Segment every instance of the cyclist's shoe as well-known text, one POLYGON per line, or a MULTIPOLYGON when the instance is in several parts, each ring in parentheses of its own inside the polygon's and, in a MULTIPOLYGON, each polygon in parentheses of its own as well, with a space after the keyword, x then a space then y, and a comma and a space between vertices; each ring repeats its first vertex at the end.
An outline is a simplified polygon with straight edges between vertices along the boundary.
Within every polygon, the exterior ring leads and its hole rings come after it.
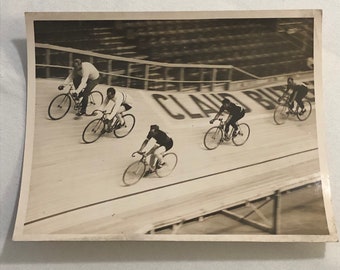
POLYGON ((299 115, 303 115, 306 111, 306 109, 302 109, 299 113, 299 115))
POLYGON ((80 112, 76 113, 77 116, 81 116, 86 114, 86 112, 82 111, 78 111, 80 112))
POLYGON ((234 130, 232 136, 235 137, 239 134, 239 130, 234 130))
POLYGON ((116 125, 116 129, 119 129, 125 125, 125 121, 123 124, 119 123, 116 125))
POLYGON ((154 172, 153 170, 149 169, 144 173, 144 175, 142 176, 146 177, 154 172))
POLYGON ((71 94, 72 96, 75 100, 79 100, 79 98, 78 94, 74 92, 74 93, 71 94))
POLYGON ((161 162, 157 162, 156 168, 159 169, 161 169, 165 164, 165 162, 159 163, 161 162))
POLYGON ((226 134, 224 137, 225 142, 226 141, 229 141, 230 139, 230 137, 226 134))

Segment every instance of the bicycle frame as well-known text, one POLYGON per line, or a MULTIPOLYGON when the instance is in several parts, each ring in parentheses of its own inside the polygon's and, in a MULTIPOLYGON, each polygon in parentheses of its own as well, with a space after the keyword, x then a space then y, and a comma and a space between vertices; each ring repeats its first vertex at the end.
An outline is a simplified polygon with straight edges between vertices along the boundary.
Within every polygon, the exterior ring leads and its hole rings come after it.
POLYGON ((279 98, 280 102, 279 100, 279 105, 282 105, 288 108, 288 113, 290 114, 297 115, 298 111, 298 107, 299 108, 298 106, 294 112, 294 110, 290 108, 290 94, 289 94, 285 92, 284 92, 282 96, 279 98))
MULTIPOLYGON (((226 134, 225 133, 225 129, 226 121, 223 120, 223 118, 220 118, 218 119, 220 122, 218 126, 222 131, 222 139, 224 138, 226 134)), ((230 137, 232 136, 229 136, 233 133, 234 129, 234 128, 232 125, 231 128, 228 133, 227 135, 230 137)), ((238 122, 236 122, 237 127, 238 126, 238 122)))
POLYGON ((149 163, 146 159, 150 156, 150 159, 152 155, 155 155, 152 153, 148 153, 144 152, 140 153, 138 152, 134 152, 132 155, 132 157, 135 157, 136 154, 138 154, 142 155, 139 161, 143 162, 145 165, 151 167, 149 163))

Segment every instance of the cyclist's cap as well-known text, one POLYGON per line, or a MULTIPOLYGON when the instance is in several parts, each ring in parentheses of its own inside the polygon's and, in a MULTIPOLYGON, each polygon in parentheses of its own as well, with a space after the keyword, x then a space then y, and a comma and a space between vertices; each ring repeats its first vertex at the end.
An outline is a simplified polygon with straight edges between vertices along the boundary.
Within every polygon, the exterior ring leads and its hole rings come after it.
POLYGON ((157 125, 151 125, 150 128, 150 130, 154 129, 155 130, 159 130, 159 126, 157 125))
POLYGON ((230 102, 231 101, 227 98, 224 98, 222 101, 223 104, 229 104, 230 102))
POLYGON ((73 60, 73 66, 77 66, 75 65, 79 66, 82 62, 81 59, 77 58, 73 60))
POLYGON ((116 91, 113 87, 109 87, 107 90, 107 94, 114 95, 115 95, 116 91))
POLYGON ((291 77, 288 77, 287 82, 289 84, 293 82, 295 80, 291 77))

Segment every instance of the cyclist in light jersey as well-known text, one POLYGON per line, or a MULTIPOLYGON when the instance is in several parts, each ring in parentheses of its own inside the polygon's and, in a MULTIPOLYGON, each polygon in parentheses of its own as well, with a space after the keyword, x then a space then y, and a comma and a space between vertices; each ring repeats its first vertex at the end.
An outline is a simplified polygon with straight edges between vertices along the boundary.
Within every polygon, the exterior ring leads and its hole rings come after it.
POLYGON ((240 105, 232 102, 228 99, 226 98, 222 100, 222 104, 219 110, 219 111, 211 121, 210 119, 210 124, 213 124, 214 121, 218 119, 221 114, 225 111, 230 114, 225 122, 225 135, 227 138, 229 130, 229 127, 231 124, 234 129, 232 136, 234 137, 236 136, 238 132, 238 128, 236 124, 237 121, 244 117, 245 113, 245 109, 240 105))
POLYGON ((100 77, 99 72, 94 65, 88 62, 83 62, 79 59, 74 59, 73 64, 73 70, 65 80, 64 83, 58 86, 58 90, 63 90, 64 86, 72 82, 76 88, 75 93, 73 93, 75 98, 83 98, 81 102, 81 110, 76 114, 79 116, 86 114, 86 110, 88 103, 88 97, 95 86, 99 83, 100 77))
POLYGON ((101 110, 104 110, 110 113, 107 115, 106 124, 110 127, 111 127, 113 119, 116 116, 119 121, 119 124, 117 128, 121 127, 125 124, 121 113, 130 110, 132 107, 132 98, 128 95, 113 88, 114 87, 109 87, 107 90, 107 95, 102 105, 101 110), (111 100, 114 104, 110 103, 111 100))

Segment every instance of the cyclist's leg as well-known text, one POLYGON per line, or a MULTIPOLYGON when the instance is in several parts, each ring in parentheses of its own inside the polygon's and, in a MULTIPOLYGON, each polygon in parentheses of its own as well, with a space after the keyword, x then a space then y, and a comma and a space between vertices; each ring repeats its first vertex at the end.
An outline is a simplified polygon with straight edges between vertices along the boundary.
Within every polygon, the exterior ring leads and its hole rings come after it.
POLYGON ((122 104, 119 109, 116 115, 117 119, 119 120, 120 126, 124 125, 124 120, 122 116, 122 113, 125 111, 127 111, 131 109, 131 106, 127 104, 122 104))
POLYGON ((297 92, 298 91, 293 91, 289 99, 289 107, 292 111, 294 108, 294 101, 296 100, 297 92))
POLYGON ((164 158, 164 154, 170 150, 173 146, 173 141, 170 137, 170 141, 166 144, 167 145, 161 146, 160 152, 160 156, 158 158, 158 162, 156 163, 157 165, 157 169, 159 169, 164 165, 165 165, 164 159, 162 158, 164 158))
POLYGON ((158 160, 158 163, 162 165, 163 163, 163 156, 166 151, 167 151, 167 147, 165 146, 159 146, 154 152, 154 156, 156 159, 154 162, 155 165, 158 160))
POLYGON ((73 80, 73 84, 76 90, 78 88, 81 82, 82 77, 78 75, 74 77, 73 80))
POLYGON ((238 114, 233 117, 233 123, 230 124, 232 125, 234 129, 233 136, 236 136, 238 132, 238 127, 237 122, 244 117, 245 113, 244 109, 243 111, 242 111, 238 114))
POLYGON ((81 113, 86 113, 86 110, 88 102, 88 98, 91 92, 98 83, 99 81, 98 79, 96 80, 88 80, 85 88, 82 92, 82 96, 83 98, 81 102, 82 107, 81 108, 81 113))
POLYGON ((229 122, 230 124, 233 128, 233 132, 232 136, 235 136, 237 134, 238 128, 236 123, 238 119, 239 120, 240 119, 240 115, 238 114, 234 115, 233 115, 230 120, 229 122))
POLYGON ((307 95, 308 91, 308 89, 304 90, 301 90, 298 94, 297 92, 296 98, 296 102, 297 100, 298 106, 302 109, 300 110, 304 110, 304 105, 302 99, 307 95))

